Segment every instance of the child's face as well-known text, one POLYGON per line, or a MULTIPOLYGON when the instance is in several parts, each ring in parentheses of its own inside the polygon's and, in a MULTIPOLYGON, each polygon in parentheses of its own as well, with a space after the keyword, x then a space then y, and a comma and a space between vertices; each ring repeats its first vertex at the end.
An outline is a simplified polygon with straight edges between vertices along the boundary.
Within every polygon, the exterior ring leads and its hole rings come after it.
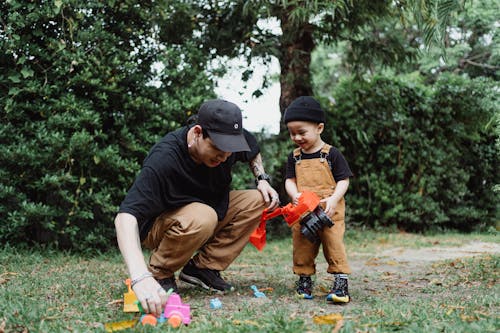
POLYGON ((316 147, 322 141, 320 136, 324 128, 324 123, 316 123, 305 121, 292 121, 287 123, 287 126, 291 140, 296 144, 303 150, 307 151, 308 150, 316 147))

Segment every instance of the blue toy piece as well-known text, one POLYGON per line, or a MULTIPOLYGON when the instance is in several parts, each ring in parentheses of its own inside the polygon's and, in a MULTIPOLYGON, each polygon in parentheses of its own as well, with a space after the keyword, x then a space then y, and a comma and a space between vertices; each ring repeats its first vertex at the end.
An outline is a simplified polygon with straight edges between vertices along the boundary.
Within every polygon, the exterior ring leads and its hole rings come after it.
POLYGON ((266 295, 263 292, 259 291, 257 287, 254 285, 253 284, 250 288, 254 291, 254 296, 258 298, 262 298, 263 296, 265 299, 266 295))
POLYGON ((222 308, 222 304, 220 300, 217 298, 215 298, 210 300, 210 308, 213 309, 218 309, 222 308))

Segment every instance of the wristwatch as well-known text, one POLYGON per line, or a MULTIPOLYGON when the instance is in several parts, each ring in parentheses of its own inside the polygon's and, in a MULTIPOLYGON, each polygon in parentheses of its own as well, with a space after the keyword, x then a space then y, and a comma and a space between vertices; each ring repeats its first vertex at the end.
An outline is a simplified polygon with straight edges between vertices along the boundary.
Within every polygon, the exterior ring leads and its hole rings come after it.
POLYGON ((257 185, 258 187, 258 182, 261 180, 265 180, 269 182, 269 183, 271 182, 271 178, 268 174, 264 173, 263 173, 259 175, 258 175, 255 180, 256 187, 257 185))

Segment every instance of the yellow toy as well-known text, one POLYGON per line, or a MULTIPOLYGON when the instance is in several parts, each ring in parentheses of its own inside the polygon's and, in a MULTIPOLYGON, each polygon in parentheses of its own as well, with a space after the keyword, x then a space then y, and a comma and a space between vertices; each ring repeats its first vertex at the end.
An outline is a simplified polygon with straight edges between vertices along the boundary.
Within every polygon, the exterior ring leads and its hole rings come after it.
POLYGON ((128 290, 124 295, 124 300, 123 311, 126 312, 138 312, 140 311, 138 305, 137 306, 138 300, 134 292, 131 287, 131 279, 129 278, 125 280, 125 284, 127 285, 128 290))

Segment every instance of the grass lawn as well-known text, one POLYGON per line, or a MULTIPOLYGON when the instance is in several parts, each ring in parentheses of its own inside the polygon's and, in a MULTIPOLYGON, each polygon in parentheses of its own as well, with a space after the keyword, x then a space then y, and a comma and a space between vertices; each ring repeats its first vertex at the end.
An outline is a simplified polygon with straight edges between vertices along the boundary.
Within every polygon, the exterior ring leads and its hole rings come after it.
MULTIPOLYGON (((500 331, 499 314, 499 266, 500 258, 498 236, 491 234, 450 234, 426 236, 400 233, 386 233, 362 230, 349 230, 346 236, 346 244, 353 273, 350 277, 350 291, 353 301, 346 305, 331 305, 324 301, 333 280, 326 272, 326 264, 321 252, 318 257, 313 300, 296 300, 293 295, 295 278, 291 271, 291 243, 289 239, 270 241, 261 253, 249 245, 228 270, 221 274, 237 288, 235 292, 225 295, 215 294, 198 289, 182 282, 178 282, 184 303, 190 304, 192 320, 190 325, 175 329, 167 325, 158 327, 138 326, 121 332, 393 332, 496 332, 500 331), (266 294, 266 298, 255 298, 250 285, 255 285, 266 294), (210 300, 216 297, 222 302, 222 309, 210 309, 210 300), (325 324, 318 323, 318 317, 331 315, 337 319, 325 324)), ((136 314, 123 312, 123 294, 126 290, 123 280, 127 278, 125 266, 118 251, 96 256, 86 256, 46 249, 21 250, 5 245, 0 251, 0 332, 105 332, 104 324, 137 318, 136 314)))

